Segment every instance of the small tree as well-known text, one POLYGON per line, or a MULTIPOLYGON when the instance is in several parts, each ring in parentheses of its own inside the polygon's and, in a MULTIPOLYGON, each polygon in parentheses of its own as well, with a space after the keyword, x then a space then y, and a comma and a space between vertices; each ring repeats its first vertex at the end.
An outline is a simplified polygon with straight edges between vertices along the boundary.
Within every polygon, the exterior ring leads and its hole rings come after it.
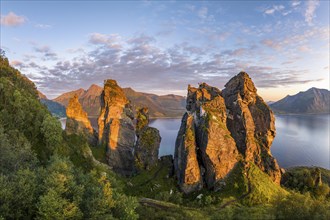
POLYGON ((47 148, 47 150, 49 153, 53 153, 56 148, 62 143, 62 130, 60 122, 49 114, 46 114, 41 127, 41 131, 44 137, 44 140, 46 144, 47 148))

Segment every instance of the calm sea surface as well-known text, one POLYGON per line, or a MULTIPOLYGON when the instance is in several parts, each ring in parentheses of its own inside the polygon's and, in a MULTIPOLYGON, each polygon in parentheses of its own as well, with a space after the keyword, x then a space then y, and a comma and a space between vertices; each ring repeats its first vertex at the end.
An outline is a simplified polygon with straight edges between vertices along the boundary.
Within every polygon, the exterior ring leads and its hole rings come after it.
MULTIPOLYGON (((273 155, 277 160, 281 167, 302 166, 318 166, 330 169, 329 135, 330 131, 329 127, 330 121, 330 115, 276 115, 276 125, 277 133, 271 149, 273 155)), ((161 156, 170 154, 174 154, 174 149, 176 137, 181 123, 181 119, 155 119, 150 121, 150 126, 155 127, 160 130, 160 133, 162 138, 159 155, 161 156)), ((65 125, 65 119, 61 119, 62 125, 65 125)))

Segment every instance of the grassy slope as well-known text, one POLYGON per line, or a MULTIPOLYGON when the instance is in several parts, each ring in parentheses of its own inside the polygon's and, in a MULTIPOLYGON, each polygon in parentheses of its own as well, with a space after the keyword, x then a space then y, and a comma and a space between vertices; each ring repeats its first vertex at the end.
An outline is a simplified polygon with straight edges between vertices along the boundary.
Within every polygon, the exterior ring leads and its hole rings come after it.
POLYGON ((269 207, 269 203, 279 194, 288 194, 285 190, 271 181, 269 177, 253 164, 250 165, 250 169, 245 170, 243 163, 238 163, 237 165, 226 179, 226 186, 217 192, 204 189, 200 191, 185 195, 179 192, 174 178, 168 178, 168 167, 159 164, 150 171, 145 171, 131 178, 126 179, 125 193, 131 195, 137 196, 144 205, 139 208, 141 218, 148 213, 157 219, 162 214, 154 215, 155 211, 165 214, 166 213, 169 218, 180 219, 190 218, 191 219, 205 218, 207 219, 212 217, 214 213, 225 216, 234 208, 240 210, 249 207, 253 206, 250 211, 252 217, 254 212, 259 214, 265 211, 264 217, 268 219, 266 211, 269 207), (143 203, 145 197, 153 199, 150 203, 143 203), (251 191, 249 194, 248 187, 250 181, 251 191), (201 194, 203 195, 201 199, 195 198, 201 194))

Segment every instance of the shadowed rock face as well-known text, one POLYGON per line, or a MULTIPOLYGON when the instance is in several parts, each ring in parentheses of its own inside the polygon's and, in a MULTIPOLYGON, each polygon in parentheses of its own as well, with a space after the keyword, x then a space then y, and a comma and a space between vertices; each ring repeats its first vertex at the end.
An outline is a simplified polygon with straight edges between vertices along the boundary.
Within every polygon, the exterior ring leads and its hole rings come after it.
POLYGON ((82 134, 86 136, 90 142, 95 143, 96 141, 95 131, 93 129, 85 111, 83 110, 81 105, 78 100, 78 96, 74 95, 70 100, 67 107, 66 112, 67 118, 65 131, 69 134, 82 134))
POLYGON ((248 161, 254 162, 260 169, 268 174, 275 183, 280 183, 281 175, 280 169, 275 158, 272 157, 270 150, 271 145, 275 137, 275 121, 274 114, 260 96, 257 95, 257 90, 248 74, 244 72, 241 72, 230 80, 225 86, 223 94, 228 112, 227 126, 236 142, 239 151, 245 158, 248 161))
POLYGON ((134 169, 134 162, 133 151, 135 140, 135 131, 133 122, 134 116, 130 104, 123 91, 117 84, 116 80, 106 80, 104 84, 104 89, 101 96, 101 112, 98 119, 99 135, 99 144, 105 144, 107 148, 107 160, 110 167, 112 167, 114 171, 124 175, 131 175, 134 169))
POLYGON ((137 168, 141 170, 142 169, 150 170, 154 166, 158 163, 158 158, 159 150, 161 139, 158 129, 148 126, 149 122, 148 108, 143 107, 137 110, 137 117, 136 130, 137 140, 135 148, 135 163, 137 168))
POLYGON ((221 185, 223 180, 234 167, 240 156, 246 161, 255 163, 260 169, 268 174, 274 182, 279 183, 281 176, 280 168, 270 152, 270 147, 275 136, 275 132, 274 115, 262 98, 258 96, 254 85, 248 74, 241 72, 227 83, 225 90, 221 91, 204 83, 200 84, 199 88, 188 86, 187 104, 186 108, 188 112, 183 116, 181 127, 177 137, 174 162, 175 170, 178 182, 182 190, 186 193, 200 189, 203 181, 209 189, 217 190, 221 185))

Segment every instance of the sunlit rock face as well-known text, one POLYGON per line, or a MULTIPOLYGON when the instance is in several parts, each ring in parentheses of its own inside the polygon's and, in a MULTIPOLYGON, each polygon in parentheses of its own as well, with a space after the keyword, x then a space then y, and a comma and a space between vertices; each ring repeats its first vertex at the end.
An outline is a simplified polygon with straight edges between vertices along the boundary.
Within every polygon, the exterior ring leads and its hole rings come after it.
POLYGON ((203 187, 203 182, 201 174, 201 168, 200 168, 197 156, 197 151, 196 136, 194 122, 194 116, 190 114, 185 113, 183 117, 180 129, 176 140, 176 144, 174 160, 174 166, 175 172, 178 182, 180 189, 185 193, 189 193, 194 191, 199 190, 203 187))
MULTIPOLYGON (((182 147, 179 143, 191 143, 195 144, 195 147, 188 146, 191 154, 181 154, 189 156, 188 157, 187 161, 194 161, 190 166, 189 171, 194 171, 194 177, 201 176, 199 180, 201 183, 198 185, 202 185, 203 179, 208 189, 215 189, 222 184, 220 182, 227 175, 237 162, 237 158, 238 152, 235 143, 226 126, 226 109, 224 101, 221 95, 221 90, 203 83, 197 88, 188 86, 187 105, 187 121, 183 120, 183 124, 186 124, 186 129, 181 134, 179 133, 176 146, 177 152, 182 152, 182 147), (192 156, 197 159, 192 160, 192 156), (184 141, 181 140, 183 137, 184 141)), ((188 166, 182 163, 182 157, 180 154, 176 154, 175 163, 177 167, 185 167, 177 172, 179 184, 183 186, 191 185, 193 182, 185 182, 185 179, 191 179, 186 175, 190 172, 182 172, 182 170, 187 170, 188 166)), ((184 126, 180 128, 184 130, 184 126)))
POLYGON ((259 168, 270 176, 273 181, 279 184, 281 177, 281 172, 276 159, 272 157, 270 150, 271 145, 275 137, 276 132, 275 129, 275 118, 273 113, 269 107, 257 93, 257 90, 248 74, 244 72, 241 72, 234 77, 225 85, 225 89, 223 90, 223 94, 228 112, 227 126, 236 142, 239 151, 245 158, 248 161, 254 162, 259 168))
POLYGON ((136 132, 137 140, 135 148, 135 163, 138 170, 149 170, 157 164, 158 160, 159 149, 161 140, 161 137, 158 129, 149 126, 149 112, 148 108, 144 107, 138 109, 136 114, 137 116, 136 128, 136 132))
POLYGON ((78 96, 74 95, 70 100, 68 105, 66 109, 66 113, 67 117, 65 130, 67 134, 82 134, 86 136, 91 143, 96 143, 96 137, 95 133, 87 116, 87 114, 83 109, 80 103, 79 104, 78 96))
POLYGON ((274 115, 268 106, 256 92, 257 91, 253 83, 248 74, 241 72, 226 84, 226 88, 222 91, 205 83, 200 84, 198 88, 188 86, 187 104, 186 108, 187 112, 183 117, 181 127, 179 131, 176 143, 174 162, 175 171, 178 183, 184 193, 188 193, 200 189, 203 185, 210 189, 219 190, 224 183, 226 177, 231 171, 239 160, 255 163, 261 170, 268 174, 274 182, 279 183, 281 176, 280 168, 270 152, 270 147, 275 136, 274 115))
POLYGON ((107 148, 107 161, 110 167, 112 167, 115 172, 125 175, 130 175, 134 170, 134 160, 133 151, 135 140, 135 130, 133 121, 134 117, 129 100, 126 97, 121 87, 120 88, 115 80, 106 80, 104 84, 104 89, 101 95, 101 112, 98 119, 99 135, 98 133, 99 140, 99 144, 104 144, 107 148))

